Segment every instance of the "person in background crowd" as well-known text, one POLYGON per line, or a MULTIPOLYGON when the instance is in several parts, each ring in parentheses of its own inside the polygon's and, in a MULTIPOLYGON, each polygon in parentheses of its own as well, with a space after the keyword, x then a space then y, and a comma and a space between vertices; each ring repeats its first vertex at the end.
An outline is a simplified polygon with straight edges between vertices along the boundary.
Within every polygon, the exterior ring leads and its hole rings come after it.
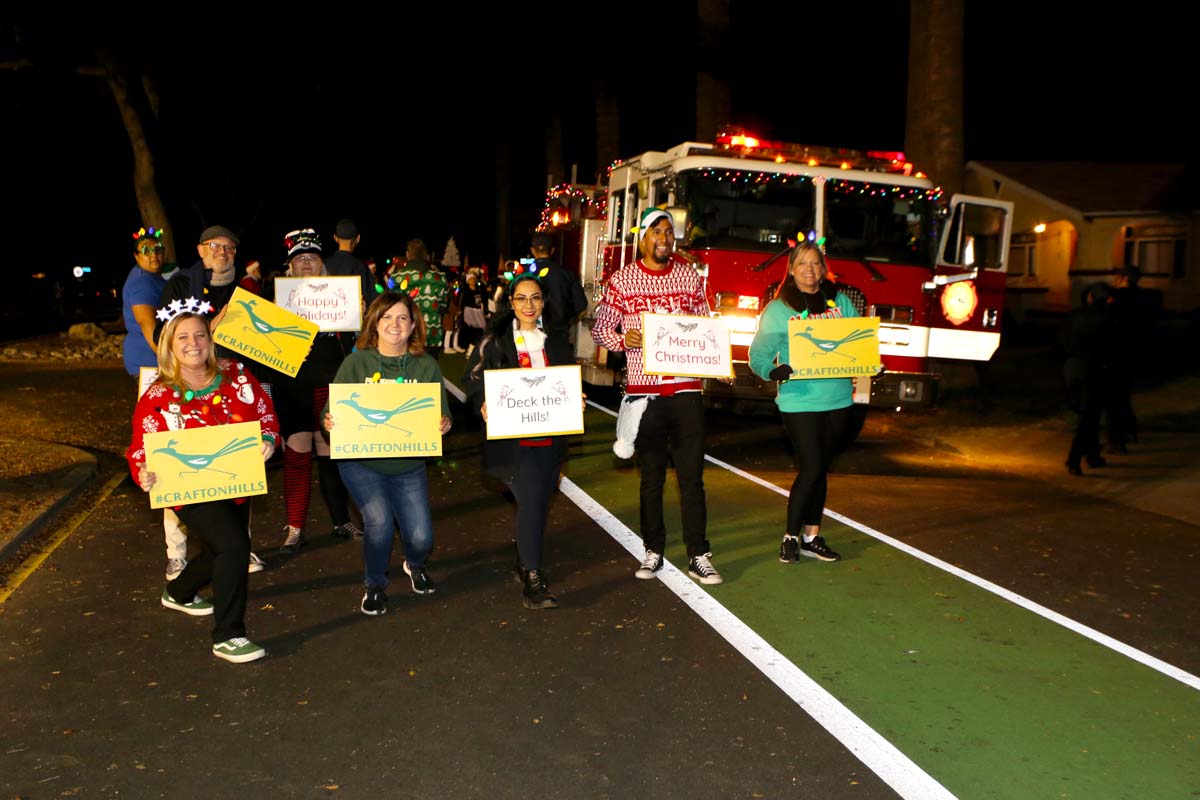
MULTIPOLYGON (((363 516, 364 593, 359 607, 364 614, 374 616, 386 613, 394 523, 399 522, 404 546, 403 568, 415 593, 428 594, 436 590, 426 565, 434 544, 425 458, 417 457, 339 459, 337 468, 363 516)), ((425 352, 424 324, 414 299, 407 293, 387 291, 376 298, 366 314, 356 350, 344 360, 333 382, 356 384, 385 381, 435 383, 441 387, 441 434, 450 430, 449 404, 439 364, 425 352)), ((323 415, 325 431, 332 431, 336 420, 327 405, 323 415)))
POLYGON ((649 375, 642 371, 642 314, 646 312, 708 317, 709 311, 700 276, 694 268, 670 260, 675 241, 673 219, 667 211, 652 207, 643 212, 639 225, 641 258, 619 269, 609 280, 597 312, 592 334, 597 343, 611 351, 627 353, 627 379, 621 413, 628 413, 625 405, 641 404, 640 427, 633 440, 640 460, 640 526, 646 554, 634 576, 647 581, 662 568, 666 534, 663 512, 663 489, 669 457, 673 461, 679 486, 683 534, 688 556, 688 573, 699 582, 712 585, 724 580, 711 562, 711 550, 706 533, 706 498, 703 482, 704 442, 704 412, 701 397, 701 382, 698 378, 649 375))
POLYGON ((409 294, 416 302, 423 319, 426 340, 425 351, 435 359, 441 354, 443 333, 442 317, 448 302, 449 289, 444 274, 430 263, 428 252, 421 238, 408 241, 404 266, 394 273, 394 289, 409 294))
POLYGON ((797 473, 789 493, 785 531, 778 551, 781 563, 797 562, 804 556, 828 562, 839 560, 842 556, 828 547, 820 532, 827 492, 827 474, 851 417, 853 386, 850 378, 789 380, 793 370, 789 363, 788 320, 858 317, 852 301, 829 280, 825 255, 818 246, 804 240, 793 249, 788 261, 788 274, 780 284, 776 297, 765 309, 749 351, 750 368, 764 380, 780 381, 776 399, 792 447, 797 473))
POLYGON ((1064 374, 1069 404, 1078 414, 1078 422, 1065 465, 1071 475, 1082 476, 1082 463, 1085 458, 1089 468, 1100 468, 1108 464, 1101 454, 1099 433, 1101 417, 1111 391, 1111 363, 1114 353, 1114 332, 1111 311, 1112 289, 1106 282, 1095 282, 1081 292, 1081 306, 1070 315, 1064 374))
POLYGON ((460 278, 456 276, 448 276, 449 298, 443 318, 444 338, 443 342, 444 352, 451 353, 458 353, 465 352, 458 345, 461 323, 461 299, 463 286, 460 278))
MULTIPOLYGON (((363 309, 369 306, 378 292, 373 274, 366 264, 355 256, 354 252, 360 242, 359 230, 355 222, 349 219, 342 219, 336 224, 334 236, 337 248, 324 262, 327 275, 342 277, 358 277, 360 281, 360 291, 363 309)), ((348 346, 354 338, 350 333, 350 339, 345 342, 348 346)))
POLYGON ((547 297, 545 327, 548 336, 569 347, 570 332, 578 316, 587 309, 587 298, 579 278, 566 271, 553 257, 555 250, 553 236, 540 232, 533 235, 531 249, 539 273, 545 271, 541 280, 547 297))
MULTIPOLYGON (((144 436, 148 433, 256 421, 261 424, 262 440, 257 445, 264 461, 270 458, 279 436, 273 405, 253 375, 245 371, 241 363, 215 357, 207 322, 201 314, 186 311, 176 314, 163 328, 158 343, 158 379, 139 399, 132 420, 132 440, 126 454, 132 477, 146 493, 157 483, 157 475, 147 469, 144 436)), ((194 616, 215 616, 211 651, 218 657, 238 664, 265 657, 265 649, 245 638, 245 618, 249 556, 249 504, 245 497, 204 502, 177 507, 175 511, 201 541, 201 551, 162 591, 161 605, 194 616), (198 596, 199 589, 211 582, 214 601, 208 602, 198 596)))
MULTIPOLYGON (((487 471, 505 484, 517 501, 516 540, 518 555, 515 572, 523 587, 523 605, 531 609, 556 608, 557 603, 542 567, 543 543, 549 507, 557 488, 560 466, 567 458, 567 438, 562 436, 521 439, 497 439, 484 441, 484 464, 487 471)), ((514 277, 508 290, 511 303, 508 310, 494 318, 494 323, 468 364, 465 389, 472 405, 486 423, 487 407, 484 398, 484 373, 490 369, 536 368, 574 363, 567 343, 552 340, 541 326, 547 302, 536 264, 529 264, 528 268, 514 277)))
POLYGON ((482 270, 478 267, 471 267, 466 273, 465 284, 460 295, 460 303, 462 308, 461 329, 459 345, 462 350, 470 354, 483 336, 487 324, 485 290, 482 280, 482 270))
MULTIPOLYGON (((279 372, 273 380, 273 398, 278 414, 284 447, 284 494, 287 517, 281 552, 295 553, 308 541, 303 530, 308 519, 312 482, 312 464, 315 446, 319 487, 333 526, 334 537, 346 539, 363 534, 352 522, 348 511, 349 497, 336 466, 330 459, 328 445, 322 434, 322 411, 327 403, 328 388, 345 356, 340 336, 333 332, 324 332, 317 335, 307 356, 294 378, 279 372)), ((326 274, 322 260, 320 239, 313 229, 297 229, 286 234, 284 244, 287 253, 288 277, 311 278, 326 274)))

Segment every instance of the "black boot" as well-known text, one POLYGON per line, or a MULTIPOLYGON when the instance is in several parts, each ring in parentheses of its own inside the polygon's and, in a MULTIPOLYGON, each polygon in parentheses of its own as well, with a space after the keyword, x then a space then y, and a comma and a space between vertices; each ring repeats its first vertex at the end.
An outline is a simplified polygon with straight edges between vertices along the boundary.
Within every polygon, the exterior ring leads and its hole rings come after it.
POLYGON ((524 587, 523 592, 523 603, 526 608, 533 609, 539 609, 554 608, 558 605, 556 600, 550 593, 541 570, 529 570, 523 572, 524 587))

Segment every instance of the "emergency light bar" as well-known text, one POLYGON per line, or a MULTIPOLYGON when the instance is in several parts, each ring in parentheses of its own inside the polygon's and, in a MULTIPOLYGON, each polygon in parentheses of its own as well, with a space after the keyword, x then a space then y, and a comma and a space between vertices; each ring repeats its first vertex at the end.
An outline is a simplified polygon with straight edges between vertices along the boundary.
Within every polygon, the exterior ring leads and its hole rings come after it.
POLYGON ((907 161, 902 151, 869 150, 865 152, 760 139, 737 128, 719 130, 713 144, 717 150, 727 151, 739 157, 770 159, 780 164, 788 161, 803 162, 814 167, 824 164, 846 170, 854 168, 891 172, 912 175, 913 165, 907 161))

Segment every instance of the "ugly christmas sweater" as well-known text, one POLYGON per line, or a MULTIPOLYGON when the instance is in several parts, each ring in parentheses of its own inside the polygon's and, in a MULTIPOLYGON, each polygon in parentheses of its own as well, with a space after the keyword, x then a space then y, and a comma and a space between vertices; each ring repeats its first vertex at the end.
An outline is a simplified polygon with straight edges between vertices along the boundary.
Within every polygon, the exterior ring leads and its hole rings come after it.
POLYGON ((670 395, 683 391, 700 391, 702 382, 697 378, 649 375, 644 372, 642 348, 625 348, 624 332, 642 329, 642 313, 653 313, 698 316, 708 316, 709 312, 700 275, 690 266, 673 262, 665 270, 655 271, 645 266, 641 259, 620 269, 610 277, 601 303, 598 307, 592 333, 594 339, 609 351, 627 353, 626 394, 670 395))
MULTIPOLYGON (((143 437, 147 433, 247 422, 260 421, 263 438, 278 442, 279 428, 272 403, 255 377, 246 370, 243 363, 219 358, 217 376, 210 385, 196 392, 190 392, 158 382, 151 385, 137 402, 132 421, 132 441, 125 455, 134 481, 138 480, 138 464, 146 459, 143 437)), ((244 497, 234 502, 244 502, 244 497)))

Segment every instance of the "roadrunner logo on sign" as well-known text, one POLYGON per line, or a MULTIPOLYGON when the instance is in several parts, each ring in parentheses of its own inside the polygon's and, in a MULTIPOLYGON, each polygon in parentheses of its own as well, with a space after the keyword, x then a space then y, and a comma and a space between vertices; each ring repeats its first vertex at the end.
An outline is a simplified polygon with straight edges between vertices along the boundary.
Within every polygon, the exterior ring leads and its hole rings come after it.
POLYGON ((239 287, 235 291, 227 306, 224 318, 213 334, 214 342, 294 378, 307 356, 318 330, 317 325, 239 287))
POLYGON ((250 496, 267 493, 267 484, 261 446, 261 425, 257 421, 244 423, 147 433, 144 438, 147 469, 156 474, 157 481, 150 493, 151 507, 158 508, 250 496))
POLYGON ((335 424, 330 434, 331 458, 338 459, 437 457, 442 454, 441 416, 441 385, 437 383, 406 383, 385 382, 370 384, 331 384, 329 388, 329 408, 335 424))
POLYGON ((794 369, 791 379, 835 378, 876 375, 881 367, 879 348, 879 318, 832 318, 802 319, 797 317, 789 320, 788 327, 789 354, 787 363, 794 369))
POLYGON ((656 314, 642 314, 643 370, 646 374, 685 377, 731 378, 734 374, 731 353, 729 327, 718 318, 656 314))

